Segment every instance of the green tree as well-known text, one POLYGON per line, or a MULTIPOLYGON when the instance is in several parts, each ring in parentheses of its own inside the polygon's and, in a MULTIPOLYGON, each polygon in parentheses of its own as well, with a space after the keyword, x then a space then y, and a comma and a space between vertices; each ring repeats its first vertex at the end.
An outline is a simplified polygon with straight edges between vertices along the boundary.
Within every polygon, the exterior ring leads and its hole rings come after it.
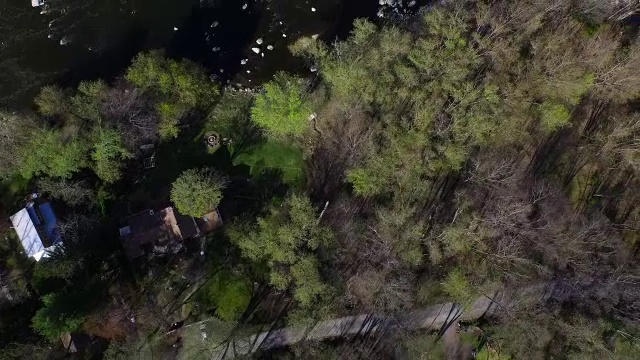
POLYGON ((567 108, 560 104, 556 104, 546 101, 539 106, 539 110, 541 119, 541 126, 545 132, 552 132, 569 124, 570 119, 571 115, 567 108))
POLYGON ((281 138, 290 135, 300 135, 307 128, 309 117, 312 111, 305 95, 305 84, 303 80, 286 74, 287 73, 280 72, 275 75, 273 80, 264 85, 265 92, 257 96, 252 112, 252 118, 255 123, 265 129, 269 135, 277 138, 281 138))
POLYGON ((245 257, 253 261, 265 261, 270 269, 269 279, 271 284, 278 289, 283 290, 291 288, 295 299, 304 307, 310 306, 329 290, 328 285, 323 282, 320 272, 320 264, 316 256, 315 251, 328 246, 333 238, 331 230, 327 227, 319 224, 318 216, 307 197, 293 194, 287 197, 281 205, 271 207, 267 215, 263 218, 259 218, 256 225, 250 226, 244 226, 238 225, 229 229, 228 233, 231 239, 240 249, 245 257))
POLYGON ((69 108, 68 100, 63 91, 63 90, 56 86, 45 86, 41 88, 40 92, 35 99, 36 104, 40 113, 45 116, 57 116, 66 114, 69 108))
POLYGON ((226 185, 226 180, 220 175, 213 170, 208 168, 190 169, 185 171, 173 182, 170 196, 172 201, 180 213, 195 217, 200 217, 216 208, 222 198, 222 192, 226 185))
POLYGON ((78 304, 70 297, 57 294, 46 294, 42 299, 44 307, 37 311, 36 315, 32 319, 33 328, 39 333, 51 341, 57 341, 62 333, 76 331, 84 321, 84 317, 77 311, 78 304))
POLYGON ((22 145, 19 154, 20 156, 19 171, 22 176, 28 179, 34 176, 43 175, 54 177, 69 178, 73 173, 77 172, 87 165, 87 154, 89 149, 85 140, 78 138, 68 140, 60 131, 54 130, 37 130, 32 133, 30 138, 26 143, 22 145))
POLYGON ((108 183, 112 183, 120 179, 122 172, 123 162, 132 156, 126 148, 119 132, 113 129, 99 129, 92 154, 92 158, 94 161, 94 169, 99 178, 108 183))
POLYGON ((178 137, 179 129, 178 125, 180 120, 187 110, 184 105, 167 102, 162 102, 157 105, 156 109, 160 117, 160 122, 158 125, 158 134, 161 139, 167 140, 178 137))
POLYGON ((203 303, 216 309, 216 315, 221 319, 225 321, 236 321, 248 306, 251 298, 251 289, 249 284, 246 279, 226 271, 221 271, 212 277, 202 288, 198 293, 198 297, 203 303))
POLYGON ((211 104, 219 94, 218 88, 209 78, 203 69, 196 64, 188 60, 182 60, 178 61, 166 58, 161 51, 152 51, 137 55, 132 64, 127 70, 126 79, 139 88, 151 91, 165 100, 180 103, 192 107, 204 107, 211 104))
POLYGON ((74 114, 79 117, 86 120, 90 120, 94 122, 100 122, 102 103, 106 95, 108 88, 105 82, 101 80, 95 81, 83 81, 79 84, 77 93, 71 99, 71 106, 74 114))

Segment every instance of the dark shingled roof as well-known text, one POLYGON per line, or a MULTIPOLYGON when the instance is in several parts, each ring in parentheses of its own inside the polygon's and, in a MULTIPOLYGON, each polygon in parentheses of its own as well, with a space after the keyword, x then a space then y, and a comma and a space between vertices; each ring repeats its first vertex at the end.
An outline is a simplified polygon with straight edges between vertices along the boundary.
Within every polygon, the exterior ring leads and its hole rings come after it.
POLYGON ((136 257, 143 255, 142 247, 146 245, 164 245, 176 241, 180 241, 192 237, 198 236, 200 233, 194 219, 180 214, 170 206, 164 209, 156 212, 150 210, 146 210, 131 216, 128 220, 128 232, 121 235, 125 249, 129 257, 136 257))

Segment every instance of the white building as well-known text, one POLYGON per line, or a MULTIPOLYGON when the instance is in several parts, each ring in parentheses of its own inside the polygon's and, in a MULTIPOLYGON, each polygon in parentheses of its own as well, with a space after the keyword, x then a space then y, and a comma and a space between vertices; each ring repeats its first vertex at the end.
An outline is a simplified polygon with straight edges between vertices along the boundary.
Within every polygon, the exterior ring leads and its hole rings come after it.
POLYGON ((14 214, 10 219, 24 249, 25 253, 28 257, 32 257, 37 261, 44 257, 47 257, 52 250, 62 242, 56 228, 56 218, 49 203, 46 202, 36 206, 34 203, 29 203, 26 207, 14 214))

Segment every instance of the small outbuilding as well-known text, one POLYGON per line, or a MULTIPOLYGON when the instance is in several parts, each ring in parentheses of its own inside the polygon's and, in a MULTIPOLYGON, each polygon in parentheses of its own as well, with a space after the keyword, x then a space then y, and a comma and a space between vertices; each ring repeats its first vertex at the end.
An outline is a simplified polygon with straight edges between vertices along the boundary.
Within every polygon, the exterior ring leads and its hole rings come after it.
POLYGON ((10 217, 13 228, 16 232, 26 255, 33 258, 37 261, 48 256, 51 251, 62 243, 62 239, 56 227, 57 219, 50 203, 46 202, 36 203, 40 200, 37 194, 33 194, 25 207, 10 217))

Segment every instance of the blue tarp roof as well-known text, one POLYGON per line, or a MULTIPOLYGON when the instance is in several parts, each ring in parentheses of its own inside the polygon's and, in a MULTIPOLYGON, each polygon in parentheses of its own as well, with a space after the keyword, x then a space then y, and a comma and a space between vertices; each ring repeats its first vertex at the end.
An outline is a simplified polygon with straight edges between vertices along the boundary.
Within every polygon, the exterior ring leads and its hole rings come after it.
POLYGON ((32 206, 28 206, 26 209, 31 220, 35 226, 37 226, 41 225, 41 222, 38 216, 34 207, 32 206))
POLYGON ((43 228, 45 235, 53 245, 57 244, 61 239, 56 227, 57 220, 50 203, 44 203, 39 206, 39 211, 42 218, 44 222, 43 228))

